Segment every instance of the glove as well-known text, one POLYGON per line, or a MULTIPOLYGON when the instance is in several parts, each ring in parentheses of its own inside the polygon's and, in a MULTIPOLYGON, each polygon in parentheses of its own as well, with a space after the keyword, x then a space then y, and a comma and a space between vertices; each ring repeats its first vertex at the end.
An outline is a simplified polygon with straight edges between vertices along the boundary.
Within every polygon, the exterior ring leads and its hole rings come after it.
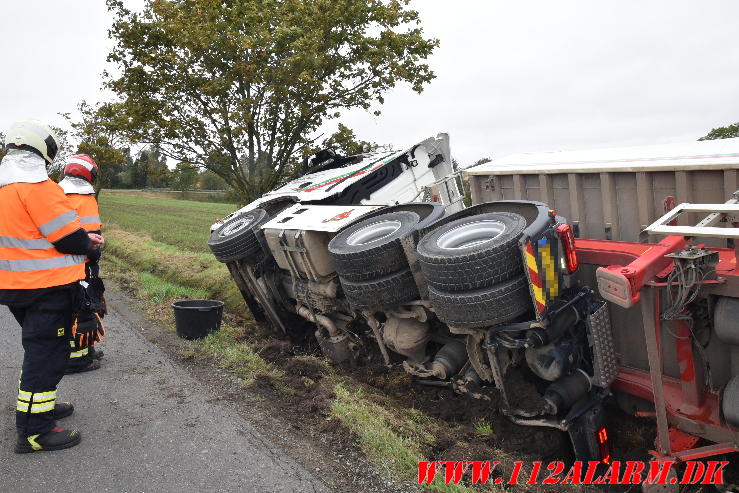
POLYGON ((77 317, 72 330, 76 350, 84 349, 94 344, 94 338, 98 331, 98 326, 99 318, 94 314, 90 314, 88 313, 77 317))
POLYGON ((97 328, 93 335, 93 340, 91 344, 93 346, 102 341, 106 334, 105 328, 102 322, 102 317, 97 313, 95 313, 96 320, 97 324, 97 328))

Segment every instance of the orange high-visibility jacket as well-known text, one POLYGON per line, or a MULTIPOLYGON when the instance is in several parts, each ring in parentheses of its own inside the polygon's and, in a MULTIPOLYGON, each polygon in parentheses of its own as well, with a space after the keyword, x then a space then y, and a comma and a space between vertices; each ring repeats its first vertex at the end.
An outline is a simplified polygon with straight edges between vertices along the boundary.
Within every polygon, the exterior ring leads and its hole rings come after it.
POLYGON ((76 210, 83 228, 87 231, 100 231, 102 227, 97 201, 93 194, 66 194, 72 208, 76 210))
POLYGON ((85 255, 68 255, 57 251, 52 243, 59 240, 72 233, 81 227, 77 214, 70 204, 60 186, 50 180, 37 183, 14 183, 0 187, 0 281, 0 289, 37 289, 68 284, 85 278, 85 255))

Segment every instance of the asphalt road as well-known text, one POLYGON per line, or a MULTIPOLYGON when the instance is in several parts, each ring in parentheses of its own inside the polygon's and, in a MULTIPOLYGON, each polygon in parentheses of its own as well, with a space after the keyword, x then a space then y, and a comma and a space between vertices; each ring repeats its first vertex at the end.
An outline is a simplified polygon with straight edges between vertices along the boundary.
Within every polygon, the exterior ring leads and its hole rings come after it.
POLYGON ((78 427, 82 433, 82 444, 68 450, 18 455, 11 452, 15 439, 14 410, 22 352, 19 327, 6 307, 0 307, 0 330, 4 343, 0 345, 0 492, 232 492, 329 492, 328 487, 280 450, 250 424, 210 393, 159 349, 140 334, 124 298, 119 296, 109 299, 110 313, 106 320, 109 331, 103 346, 106 355, 101 369, 90 373, 65 376, 59 387, 59 400, 75 403, 75 414, 59 422, 66 428, 78 427))

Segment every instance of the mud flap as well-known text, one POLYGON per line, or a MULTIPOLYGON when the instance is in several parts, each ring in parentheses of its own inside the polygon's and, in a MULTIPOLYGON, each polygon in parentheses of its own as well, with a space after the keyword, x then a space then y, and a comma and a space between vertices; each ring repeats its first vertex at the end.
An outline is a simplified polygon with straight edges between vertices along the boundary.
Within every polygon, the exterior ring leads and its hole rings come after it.
POLYGON ((572 444, 576 460, 587 461, 597 461, 605 463, 609 463, 611 458, 610 443, 606 423, 606 419, 602 404, 597 404, 573 421, 568 429, 568 433, 572 444))

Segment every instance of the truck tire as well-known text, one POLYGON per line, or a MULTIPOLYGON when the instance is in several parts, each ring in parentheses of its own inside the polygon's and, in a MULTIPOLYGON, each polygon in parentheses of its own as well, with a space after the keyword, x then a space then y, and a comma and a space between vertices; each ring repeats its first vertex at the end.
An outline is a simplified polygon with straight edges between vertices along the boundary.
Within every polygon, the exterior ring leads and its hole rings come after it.
POLYGON ((236 215, 227 221, 212 233, 208 241, 209 246, 216 259, 221 262, 226 263, 237 260, 243 260, 248 263, 255 263, 262 259, 262 249, 256 234, 260 226, 270 220, 267 212, 262 209, 254 209, 254 210, 236 215))
POLYGON ((406 269, 375 280, 367 281, 350 281, 339 277, 345 295, 351 306, 356 309, 371 309, 397 306, 412 301, 421 299, 411 271, 406 269))
POLYGON ((330 241, 328 248, 338 275, 344 280, 354 282, 376 280, 398 271, 408 269, 408 262, 400 240, 415 230, 420 220, 418 214, 406 210, 381 215, 358 222, 341 231, 330 241))
POLYGON ((430 287, 446 292, 469 291, 492 286, 517 276, 523 271, 523 262, 518 241, 526 225, 525 219, 518 214, 502 212, 475 215, 453 221, 436 229, 422 238, 417 249, 421 269, 430 287))
POLYGON ((533 308, 527 279, 523 274, 491 287, 487 287, 467 292, 443 292, 429 285, 429 296, 436 315, 442 321, 451 327, 464 328, 474 328, 490 326, 510 321, 533 308))

